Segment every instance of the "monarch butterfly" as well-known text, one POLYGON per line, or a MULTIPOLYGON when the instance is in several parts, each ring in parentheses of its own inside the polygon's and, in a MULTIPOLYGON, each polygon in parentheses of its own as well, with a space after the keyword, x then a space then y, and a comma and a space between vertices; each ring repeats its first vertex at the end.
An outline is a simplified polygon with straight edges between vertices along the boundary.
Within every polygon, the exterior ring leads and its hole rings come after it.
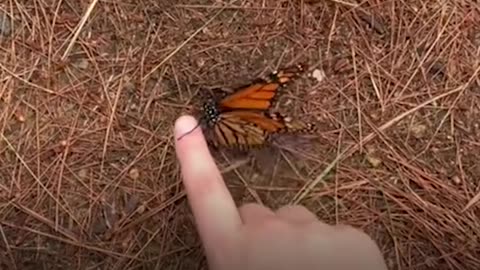
MULTIPOLYGON (((269 112, 272 106, 279 90, 289 82, 298 76, 305 69, 302 64, 271 73, 266 79, 258 79, 227 96, 218 101, 211 99, 206 102, 202 108, 204 113, 198 124, 206 123, 209 128, 207 132, 213 132, 213 142, 215 146, 237 147, 243 149, 250 147, 261 146, 268 142, 272 134, 280 133, 310 133, 315 129, 313 124, 293 119, 278 112, 269 112)), ((193 130, 181 136, 178 140, 193 131, 193 130)))

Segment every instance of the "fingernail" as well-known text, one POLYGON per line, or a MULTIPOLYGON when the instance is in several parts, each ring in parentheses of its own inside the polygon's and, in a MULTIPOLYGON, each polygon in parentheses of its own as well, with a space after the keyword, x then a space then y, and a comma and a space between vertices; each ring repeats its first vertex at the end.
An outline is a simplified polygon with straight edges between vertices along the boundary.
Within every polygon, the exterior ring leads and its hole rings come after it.
POLYGON ((185 115, 178 118, 175 123, 175 129, 174 127, 175 137, 177 140, 187 134, 193 131, 197 128, 198 124, 198 121, 193 117, 189 115, 185 115))

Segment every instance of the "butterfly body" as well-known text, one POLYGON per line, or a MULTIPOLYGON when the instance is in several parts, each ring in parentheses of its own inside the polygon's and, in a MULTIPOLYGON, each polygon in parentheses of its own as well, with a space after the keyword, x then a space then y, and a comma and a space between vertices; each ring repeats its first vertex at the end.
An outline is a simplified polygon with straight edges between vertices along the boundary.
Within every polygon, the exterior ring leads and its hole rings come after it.
POLYGON ((303 66, 298 65, 281 71, 272 73, 267 79, 258 79, 250 84, 219 100, 209 99, 202 107, 203 115, 201 120, 207 124, 207 131, 213 138, 213 142, 215 146, 231 147, 243 149, 263 146, 269 142, 272 135, 280 133, 311 133, 314 129, 314 125, 309 123, 293 119, 277 112, 271 112, 271 108, 279 91, 283 86, 296 77, 303 71, 303 66))

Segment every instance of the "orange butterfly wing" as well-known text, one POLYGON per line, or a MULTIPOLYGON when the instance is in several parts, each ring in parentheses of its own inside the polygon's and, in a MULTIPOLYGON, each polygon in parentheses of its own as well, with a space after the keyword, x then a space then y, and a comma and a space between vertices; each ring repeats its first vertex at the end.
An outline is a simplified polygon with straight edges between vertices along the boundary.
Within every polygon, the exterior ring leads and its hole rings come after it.
POLYGON ((266 80, 259 80, 248 86, 244 87, 232 94, 226 97, 219 102, 219 106, 223 109, 241 109, 264 110, 269 109, 273 104, 273 100, 276 96, 281 86, 283 86, 301 73, 304 69, 304 65, 299 65, 274 73, 266 80))
POLYGON ((263 110, 267 109, 272 106, 272 101, 275 96, 280 86, 280 83, 267 83, 257 82, 238 91, 220 101, 219 105, 221 108, 236 109, 250 109, 263 110))
POLYGON ((268 133, 272 133, 277 132, 285 127, 285 125, 279 121, 275 119, 270 118, 262 114, 262 113, 246 111, 234 111, 225 113, 221 116, 223 120, 228 119, 233 119, 242 120, 249 123, 257 126, 268 133))
POLYGON ((264 145, 268 139, 270 134, 277 132, 286 126, 282 123, 257 112, 240 111, 224 112, 218 117, 220 117, 213 127, 213 132, 214 144, 217 146, 224 146, 244 148, 264 145))
POLYGON ((254 146, 259 146, 263 145, 270 139, 270 135, 278 133, 310 133, 315 130, 315 126, 309 123, 292 119, 277 113, 273 113, 267 116, 260 112, 240 111, 226 112, 221 114, 213 129, 214 134, 214 142, 216 146, 225 146, 243 148, 254 146))

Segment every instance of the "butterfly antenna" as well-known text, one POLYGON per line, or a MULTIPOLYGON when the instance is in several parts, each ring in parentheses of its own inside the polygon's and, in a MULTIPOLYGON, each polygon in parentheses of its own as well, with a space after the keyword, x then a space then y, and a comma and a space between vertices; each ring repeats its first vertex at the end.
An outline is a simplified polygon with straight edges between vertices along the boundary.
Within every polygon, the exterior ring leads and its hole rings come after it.
POLYGON ((180 140, 187 135, 191 134, 194 131, 201 125, 205 123, 205 121, 207 121, 205 117, 206 116, 202 116, 199 120, 196 126, 189 131, 183 134, 177 138, 178 142, 180 140))
POLYGON ((176 139, 179 141, 184 137, 187 135, 191 134, 192 132, 200 126, 200 122, 198 123, 197 124, 197 125, 189 131, 183 134, 176 139))

